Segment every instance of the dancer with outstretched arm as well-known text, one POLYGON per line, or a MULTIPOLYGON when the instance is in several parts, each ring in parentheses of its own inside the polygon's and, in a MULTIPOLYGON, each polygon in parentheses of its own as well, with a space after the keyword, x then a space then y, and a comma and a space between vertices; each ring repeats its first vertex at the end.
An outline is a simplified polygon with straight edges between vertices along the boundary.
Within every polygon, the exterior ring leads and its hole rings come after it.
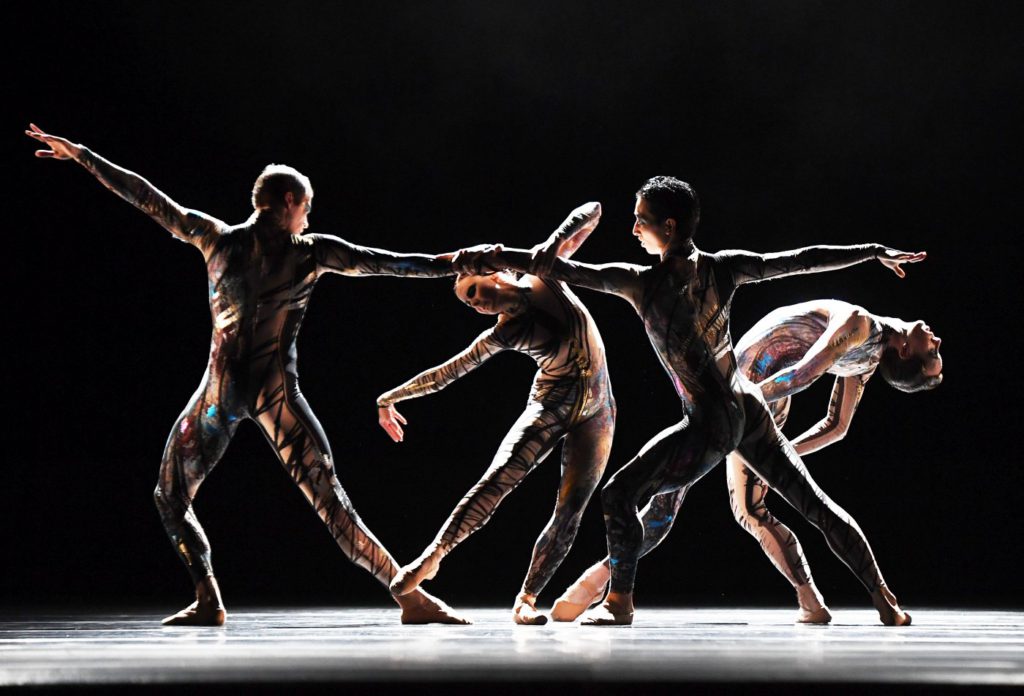
MULTIPOLYGON (((911 322, 873 314, 861 307, 834 299, 811 301, 774 310, 759 321, 737 342, 735 351, 741 373, 761 389, 777 426, 782 429, 789 414, 791 397, 827 374, 836 377, 825 417, 790 442, 801 457, 841 440, 846 435, 869 380, 877 371, 885 382, 903 392, 930 390, 941 384, 943 363, 939 352, 941 341, 924 321, 911 322)), ((765 501, 769 488, 747 465, 741 454, 734 451, 727 456, 727 480, 731 508, 737 522, 757 540, 767 556, 794 588, 799 606, 798 623, 828 623, 832 617, 812 577, 810 568, 796 535, 769 512, 765 501)), ((584 572, 555 603, 550 614, 557 621, 571 621, 603 597, 610 573, 607 557, 584 572)), ((688 489, 654 496, 641 514, 644 527, 643 556, 658 545, 669 533, 688 489)))
MULTIPOLYGON (((252 420, 261 428, 287 472, 317 512, 346 556, 388 588, 399 566, 361 520, 338 480, 325 433, 298 388, 296 338, 314 285, 323 274, 435 277, 453 275, 449 258, 397 253, 354 245, 331 235, 305 235, 314 192, 307 178, 290 167, 270 164, 258 178, 252 192, 253 216, 239 225, 229 225, 198 211, 182 207, 137 174, 113 164, 87 148, 33 127, 25 133, 48 146, 36 156, 77 162, 114 193, 144 212, 178 239, 196 247, 205 259, 213 328, 209 362, 198 389, 173 426, 164 451, 155 498, 164 527, 195 585, 196 602, 163 622, 170 625, 222 625, 227 617, 212 566, 210 545, 191 505, 201 484, 217 464, 241 421, 252 420)), ((397 599, 403 623, 467 623, 442 602, 421 591, 397 599)))
MULTIPOLYGON (((499 316, 497 322, 458 355, 378 397, 379 423, 397 443, 403 441, 406 419, 394 408, 397 402, 438 392, 500 352, 510 350, 524 353, 537 361, 538 369, 525 410, 504 439, 484 476, 462 499, 436 537, 417 560, 402 569, 391 585, 397 595, 411 591, 423 581, 434 577, 443 558, 490 519, 501 501, 562 441, 562 475, 554 512, 534 546, 530 567, 513 608, 513 620, 520 624, 544 624, 548 618, 536 608, 537 598, 568 553, 575 538, 585 506, 602 477, 610 453, 615 421, 615 409, 601 337, 589 312, 564 283, 527 274, 519 278, 507 273, 484 275, 461 275, 453 288, 460 300, 480 313, 499 316)), ((548 240, 560 258, 569 258, 598 224, 601 206, 593 202, 575 209, 548 240)))
POLYGON ((647 252, 660 258, 653 266, 616 263, 595 265, 558 259, 551 249, 469 251, 455 257, 461 271, 514 269, 613 294, 627 300, 639 315, 651 344, 681 399, 682 419, 656 436, 606 484, 601 495, 606 524, 611 575, 609 593, 602 605, 585 614, 584 623, 597 626, 633 623, 633 587, 645 531, 637 510, 658 493, 670 493, 691 485, 736 449, 755 472, 823 533, 830 546, 868 590, 882 620, 887 625, 905 625, 911 621, 885 583, 866 539, 854 520, 817 488, 797 454, 775 425, 761 392, 739 373, 729 333, 729 313, 735 290, 742 285, 796 274, 833 270, 876 259, 902 277, 901 264, 923 260, 925 253, 904 253, 874 243, 854 246, 817 246, 791 251, 763 254, 737 250, 702 253, 692 241, 699 221, 699 200, 690 185, 671 177, 653 177, 637 192, 633 233, 647 252))

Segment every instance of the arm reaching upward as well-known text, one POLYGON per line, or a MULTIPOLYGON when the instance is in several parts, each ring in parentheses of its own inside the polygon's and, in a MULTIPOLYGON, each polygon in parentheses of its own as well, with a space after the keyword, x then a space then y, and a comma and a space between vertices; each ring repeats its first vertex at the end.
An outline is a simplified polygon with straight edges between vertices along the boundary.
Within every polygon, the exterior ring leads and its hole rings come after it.
POLYGON ((315 234, 308 236, 314 243, 318 275, 329 272, 350 276, 379 275, 431 278, 455 275, 452 265, 453 254, 433 256, 424 254, 408 253, 400 253, 352 244, 335 236, 315 234))
POLYGON ((498 337, 497 327, 493 327, 480 335, 464 350, 444 363, 423 372, 399 386, 380 395, 377 400, 379 423, 396 443, 404 440, 404 432, 400 425, 407 423, 394 407, 395 403, 437 392, 474 370, 494 355, 508 348, 498 337))
POLYGON ((148 215, 177 238, 195 245, 205 252, 209 248, 224 224, 200 212, 186 209, 179 205, 144 178, 112 163, 81 145, 72 143, 66 139, 46 133, 32 123, 31 129, 25 131, 27 135, 47 145, 51 149, 35 151, 37 157, 76 161, 99 180, 106 188, 148 215))
POLYGON ((854 414, 864 392, 865 386, 872 373, 843 377, 837 375, 826 416, 812 427, 791 441, 797 453, 801 456, 821 449, 842 439, 848 431, 854 414))
POLYGON ((814 273, 841 269, 867 261, 876 259, 900 277, 906 277, 900 264, 921 262, 926 256, 925 252, 903 252, 876 244, 865 244, 850 246, 836 246, 822 245, 781 252, 762 254, 738 250, 721 251, 714 257, 729 268, 737 285, 805 273, 814 273))
POLYGON ((597 227, 601 214, 601 204, 596 202, 590 202, 577 207, 569 215, 552 233, 546 241, 532 248, 533 261, 530 272, 536 275, 544 275, 550 272, 556 258, 569 259, 597 227))

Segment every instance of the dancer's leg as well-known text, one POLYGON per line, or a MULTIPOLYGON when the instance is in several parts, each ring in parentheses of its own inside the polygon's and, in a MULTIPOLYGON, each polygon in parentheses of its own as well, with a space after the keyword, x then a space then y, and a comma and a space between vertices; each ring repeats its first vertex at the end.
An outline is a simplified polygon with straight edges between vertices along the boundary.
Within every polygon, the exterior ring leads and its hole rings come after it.
POLYGON ((577 426, 564 438, 562 454, 562 475, 554 513, 535 544, 529 570, 513 611, 516 623, 541 624, 546 622, 546 617, 536 611, 536 599, 567 555, 575 539, 583 512, 592 494, 603 475, 610 453, 614 430, 614 416, 601 414, 577 426))
POLYGON ((830 499, 815 483, 801 460, 773 422, 760 395, 746 395, 744 405, 747 416, 746 434, 738 449, 750 468, 803 516, 823 533, 831 549, 854 573, 869 592, 883 622, 888 625, 905 625, 910 623, 910 616, 900 609, 895 598, 886 586, 867 540, 853 518, 830 499))
POLYGON ((796 590, 800 609, 798 623, 829 623, 831 617, 812 579, 810 569, 798 539, 792 531, 770 513, 764 501, 770 487, 747 468, 747 463, 737 451, 727 457, 727 479, 730 503, 733 514, 740 526, 754 537, 777 569, 786 577, 796 590))
MULTIPOLYGON (((328 443, 321 427, 295 384, 262 393, 257 402, 256 420, 273 446, 287 472, 325 524, 341 550, 353 563, 366 570, 387 588, 399 569, 394 559, 361 520, 337 478, 328 443)), ((402 623, 469 623, 456 615, 442 602, 422 591, 396 600, 402 607, 402 623)))
POLYGON ((504 439, 489 468, 480 480, 463 498, 431 544, 416 560, 401 569, 391 584, 392 591, 398 595, 410 592, 425 580, 434 577, 441 561, 453 548, 487 523, 500 503, 548 454, 565 432, 564 420, 538 402, 531 402, 504 439))
POLYGON ((166 443, 154 499, 165 529, 176 551, 190 573, 196 588, 196 602, 177 613, 164 619, 164 625, 222 625, 226 619, 226 614, 212 567, 210 545, 192 507, 192 502, 202 482, 221 458, 237 426, 238 420, 234 413, 208 399, 202 387, 177 420, 166 443))

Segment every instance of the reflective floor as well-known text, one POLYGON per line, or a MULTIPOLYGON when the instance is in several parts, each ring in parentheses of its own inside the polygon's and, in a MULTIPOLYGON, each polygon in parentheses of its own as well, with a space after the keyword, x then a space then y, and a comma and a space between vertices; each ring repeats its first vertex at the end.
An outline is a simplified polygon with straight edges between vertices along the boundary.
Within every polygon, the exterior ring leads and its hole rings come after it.
POLYGON ((915 610, 913 626, 899 629, 882 627, 873 611, 835 609, 832 626, 795 626, 793 610, 737 609, 641 609, 633 627, 591 628, 565 623, 530 628, 512 625, 508 609, 469 610, 474 626, 399 626, 397 609, 291 609, 235 610, 224 628, 161 628, 158 613, 3 616, 0 622, 0 686, 167 685, 186 683, 212 685, 407 685, 409 681, 498 686, 528 682, 527 693, 560 683, 589 692, 639 682, 655 686, 690 684, 809 687, 814 685, 936 688, 1024 687, 1024 612, 989 611, 915 610))

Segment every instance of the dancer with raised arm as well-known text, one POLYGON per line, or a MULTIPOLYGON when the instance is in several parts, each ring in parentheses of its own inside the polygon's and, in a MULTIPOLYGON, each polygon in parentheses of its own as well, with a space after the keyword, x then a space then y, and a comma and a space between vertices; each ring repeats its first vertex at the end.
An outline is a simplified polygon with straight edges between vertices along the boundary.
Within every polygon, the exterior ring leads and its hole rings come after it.
MULTIPOLYGON (((378 397, 379 422, 396 443, 403 441, 405 418, 394 408, 397 402, 437 392, 476 368, 500 351, 511 350, 527 354, 537 362, 538 370, 525 411, 509 431, 484 476, 464 497, 432 542, 418 559, 402 569, 391 585, 396 595, 408 592, 435 575, 442 559, 457 545, 489 521, 500 502, 563 440, 561 479, 554 512, 534 546, 530 567, 513 608, 513 620, 520 624, 544 624, 548 618, 536 608, 537 598, 571 548, 585 507, 604 472, 610 452, 615 420, 615 405, 608 376, 602 339, 587 309, 564 283, 527 274, 518 279, 507 272, 488 275, 460 275, 454 290, 459 299, 482 314, 498 315, 497 323, 456 356, 378 397)), ((559 258, 569 258, 598 224, 601 206, 593 202, 575 209, 546 243, 559 258)))
POLYGON ((673 177, 653 177, 637 192, 633 233, 647 252, 660 258, 652 267, 620 263, 595 265, 557 259, 549 247, 532 254, 522 250, 465 251, 455 258, 459 270, 514 269, 617 295, 631 303, 643 322, 648 336, 681 401, 684 418, 655 437, 606 484, 601 496, 605 516, 611 569, 610 591, 602 605, 586 613, 584 623, 595 625, 631 624, 633 617, 633 587, 645 531, 637 510, 656 494, 674 492, 694 483, 733 450, 739 450, 751 468, 825 535, 830 546, 865 586, 886 625, 905 625, 911 621, 884 582, 866 539, 853 519, 825 496, 811 479, 799 457, 775 425, 761 392, 739 374, 729 334, 729 314, 733 295, 740 285, 801 273, 833 270, 876 259, 903 278, 901 264, 923 260, 924 253, 905 253, 875 244, 852 246, 822 246, 765 254, 734 250, 708 254, 697 249, 692 240, 699 220, 699 202, 691 186, 673 177))
MULTIPOLYGON (((837 300, 816 300, 774 310, 754 325, 737 343, 735 351, 741 373, 761 389, 777 426, 781 429, 788 418, 791 397, 828 373, 836 377, 825 417, 790 442, 800 457, 839 441, 846 435, 867 383, 876 370, 893 387, 905 393, 932 389, 942 382, 941 341, 923 321, 910 322, 872 314, 861 307, 837 300)), ((748 466, 741 453, 729 453, 726 466, 730 503, 735 518, 759 543, 772 562, 794 587, 799 604, 798 623, 828 623, 832 617, 815 585, 798 538, 770 512, 764 502, 769 488, 748 466)), ((554 604, 551 614, 556 621, 571 621, 603 596, 610 574, 607 557, 584 572, 554 604)), ((642 513, 644 532, 642 555, 650 551, 669 533, 687 488, 678 491, 654 496, 642 513)))
MULTIPOLYGON (((414 254, 400 254, 354 245, 330 235, 304 235, 313 195, 309 179, 290 167, 270 164, 258 178, 252 193, 253 215, 240 225, 229 225, 200 212, 183 208, 139 175, 116 166, 85 147, 32 127, 25 133, 50 148, 36 152, 36 156, 77 162, 110 190, 150 216, 179 240, 192 244, 203 254, 207 269, 213 330, 208 367, 196 392, 172 428, 164 453, 154 500, 175 549, 195 583, 196 602, 163 622, 170 625, 222 625, 227 618, 211 562, 210 546, 191 505, 200 486, 221 457, 241 421, 253 420, 266 436, 287 472, 314 508, 346 556, 388 587, 398 568, 390 554, 362 522, 338 480, 327 439, 298 387, 296 337, 314 285, 323 274, 435 277, 452 275, 450 259, 414 254)), ((397 598, 403 623, 468 623, 439 600, 421 592, 397 598)))

